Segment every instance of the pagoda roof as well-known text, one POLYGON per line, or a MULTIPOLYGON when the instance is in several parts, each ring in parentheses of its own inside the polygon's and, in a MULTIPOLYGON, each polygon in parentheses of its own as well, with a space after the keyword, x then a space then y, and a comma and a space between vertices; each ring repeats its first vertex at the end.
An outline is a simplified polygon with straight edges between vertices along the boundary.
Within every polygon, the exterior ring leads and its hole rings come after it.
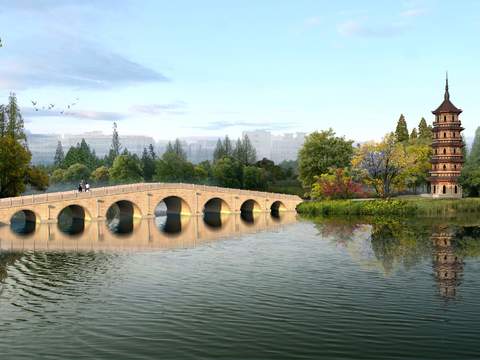
POLYGON ((459 114, 463 111, 462 110, 457 108, 450 100, 450 97, 448 83, 448 78, 447 76, 446 81, 444 99, 444 100, 436 110, 432 111, 433 114, 438 115, 444 113, 450 113, 459 114))

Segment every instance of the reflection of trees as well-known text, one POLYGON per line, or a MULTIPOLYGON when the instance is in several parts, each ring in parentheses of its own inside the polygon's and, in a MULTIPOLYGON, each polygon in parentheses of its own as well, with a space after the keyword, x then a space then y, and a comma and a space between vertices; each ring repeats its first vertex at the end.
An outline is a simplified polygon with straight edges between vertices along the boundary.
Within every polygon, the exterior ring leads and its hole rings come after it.
POLYGON ((456 240, 454 244, 455 252, 458 256, 463 257, 480 257, 480 226, 466 226, 457 228, 455 232, 455 238, 456 240))
POLYGON ((396 264, 401 264, 407 269, 417 264, 424 259, 430 257, 431 251, 431 245, 429 241, 430 230, 426 224, 409 222, 405 220, 401 221, 389 219, 377 219, 372 224, 371 243, 373 252, 382 265, 386 273, 390 273, 396 264))
POLYGON ((315 222, 315 226, 318 230, 320 235, 325 238, 331 238, 335 243, 340 245, 344 245, 348 242, 354 240, 356 231, 360 229, 365 224, 354 218, 330 218, 328 219, 323 219, 320 221, 313 219, 315 222))

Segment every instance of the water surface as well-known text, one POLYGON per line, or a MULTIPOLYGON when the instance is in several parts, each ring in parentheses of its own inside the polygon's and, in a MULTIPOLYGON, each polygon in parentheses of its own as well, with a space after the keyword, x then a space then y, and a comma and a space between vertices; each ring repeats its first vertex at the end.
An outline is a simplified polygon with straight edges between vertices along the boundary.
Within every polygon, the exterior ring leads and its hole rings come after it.
POLYGON ((297 220, 291 215, 279 219, 261 215, 252 221, 237 216, 212 219, 156 219, 135 224, 132 233, 115 234, 103 223, 86 224, 82 233, 73 236, 61 231, 54 225, 39 225, 31 235, 16 235, 7 227, 0 228, 0 349, 3 359, 213 359, 479 359, 480 309, 480 229, 475 222, 405 220, 297 220))

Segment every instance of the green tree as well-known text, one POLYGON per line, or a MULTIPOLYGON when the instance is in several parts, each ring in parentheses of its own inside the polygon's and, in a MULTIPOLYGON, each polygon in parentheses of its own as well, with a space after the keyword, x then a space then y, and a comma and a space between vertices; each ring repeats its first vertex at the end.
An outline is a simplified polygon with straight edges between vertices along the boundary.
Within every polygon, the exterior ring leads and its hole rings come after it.
POLYGON ((199 164, 194 167, 194 176, 195 182, 200 183, 204 183, 208 180, 209 174, 209 172, 203 165, 199 164))
POLYGON ((233 156, 240 164, 245 165, 250 165, 256 163, 256 151, 250 141, 249 137, 245 134, 241 139, 238 139, 235 148, 233 152, 233 156))
POLYGON ((92 180, 97 183, 108 182, 109 180, 109 169, 105 166, 100 166, 92 172, 90 176, 91 180, 92 180))
POLYGON ((6 126, 6 134, 22 144, 26 146, 27 138, 24 129, 24 122, 17 103, 17 99, 15 93, 11 93, 9 97, 9 101, 5 109, 6 114, 8 119, 6 126))
POLYGON ((422 117, 418 126, 418 138, 429 141, 433 140, 432 139, 432 128, 428 126, 426 121, 425 118, 422 117))
POLYGON ((264 169, 254 166, 243 166, 243 188, 251 190, 266 190, 268 185, 266 172, 264 169))
POLYGON ((0 139, 0 197, 11 197, 20 195, 25 189, 25 181, 31 157, 30 153, 17 141, 12 137, 6 136, 1 138, 0 139))
POLYGON ((89 146, 83 138, 81 142, 74 147, 72 146, 68 151, 64 158, 63 165, 66 168, 78 163, 84 165, 91 171, 96 168, 99 164, 99 160, 96 156, 94 151, 91 150, 89 146))
POLYGON ((33 167, 29 167, 27 171, 26 176, 25 182, 30 185, 35 189, 40 191, 44 191, 48 188, 49 184, 49 177, 47 172, 41 168, 39 167, 31 166, 33 167))
POLYGON ((85 180, 89 179, 90 176, 90 172, 89 168, 85 165, 80 163, 76 163, 68 167, 65 172, 63 180, 66 182, 73 182, 78 181, 85 180))
POLYGON ((403 114, 401 114, 399 119, 397 123, 397 126, 395 132, 395 138, 397 142, 401 142, 408 141, 409 137, 409 135, 407 125, 405 118, 403 114))
POLYGON ((410 140, 415 140, 419 137, 418 136, 416 128, 413 128, 411 133, 410 136, 410 140))
POLYGON ((60 183, 64 181, 65 177, 66 170, 61 168, 54 170, 50 177, 51 182, 54 183, 60 183))
POLYGON ((166 151, 162 156, 162 158, 157 161, 156 164, 154 179, 161 182, 187 182, 191 181, 194 177, 194 168, 193 164, 184 159, 181 155, 178 154, 174 151, 166 151))
POLYGON ((475 196, 475 197, 480 195, 480 126, 476 130, 474 139, 471 150, 466 158, 466 161, 462 170, 461 175, 459 179, 459 183, 461 184, 464 194, 468 196, 475 196))
POLYGON ((213 158, 214 162, 219 161, 217 160, 223 159, 226 155, 226 153, 224 145, 221 139, 218 139, 217 142, 213 155, 213 158))
POLYGON ((127 182, 137 182, 142 180, 142 172, 141 167, 137 158, 131 155, 122 154, 116 157, 114 161, 112 166, 109 171, 110 179, 116 182, 122 183, 127 182))
POLYGON ((141 166, 144 180, 147 181, 151 181, 155 172, 155 154, 153 150, 153 146, 151 144, 149 150, 146 149, 148 148, 144 148, 141 159, 141 166))
POLYGON ((56 150, 54 158, 54 166, 58 168, 63 166, 63 163, 65 159, 65 157, 62 144, 61 141, 58 141, 56 150))
POLYGON ((107 166, 112 166, 115 159, 120 155, 122 147, 120 141, 118 132, 117 123, 115 122, 114 121, 113 126, 112 141, 110 149, 108 154, 105 158, 105 162, 107 166))
POLYGON ((5 109, 4 105, 0 105, 0 138, 5 136, 6 134, 6 116, 5 109))
POLYGON ((243 172, 242 165, 234 159, 229 157, 225 157, 217 161, 213 166, 212 171, 213 177, 217 184, 220 186, 232 188, 241 188, 242 186, 243 178, 242 180, 243 172))
POLYGON ((353 141, 347 140, 343 137, 337 137, 332 129, 324 131, 315 132, 306 137, 304 144, 299 152, 298 167, 299 173, 299 177, 305 189, 310 189, 315 180, 315 177, 328 172, 330 167, 338 167, 343 168, 349 166, 354 152, 353 145, 353 141))

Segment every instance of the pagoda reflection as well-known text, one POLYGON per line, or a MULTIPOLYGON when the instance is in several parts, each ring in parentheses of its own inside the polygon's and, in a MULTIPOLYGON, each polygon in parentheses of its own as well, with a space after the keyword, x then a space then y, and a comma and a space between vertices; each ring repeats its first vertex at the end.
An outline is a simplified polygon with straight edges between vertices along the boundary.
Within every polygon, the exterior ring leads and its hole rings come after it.
POLYGON ((462 258, 455 253, 455 236, 454 231, 445 226, 446 227, 439 227, 433 232, 431 237, 433 244, 433 269, 435 280, 436 280, 440 295, 445 298, 453 298, 457 296, 457 289, 460 285, 462 281, 464 268, 464 263, 462 258))

